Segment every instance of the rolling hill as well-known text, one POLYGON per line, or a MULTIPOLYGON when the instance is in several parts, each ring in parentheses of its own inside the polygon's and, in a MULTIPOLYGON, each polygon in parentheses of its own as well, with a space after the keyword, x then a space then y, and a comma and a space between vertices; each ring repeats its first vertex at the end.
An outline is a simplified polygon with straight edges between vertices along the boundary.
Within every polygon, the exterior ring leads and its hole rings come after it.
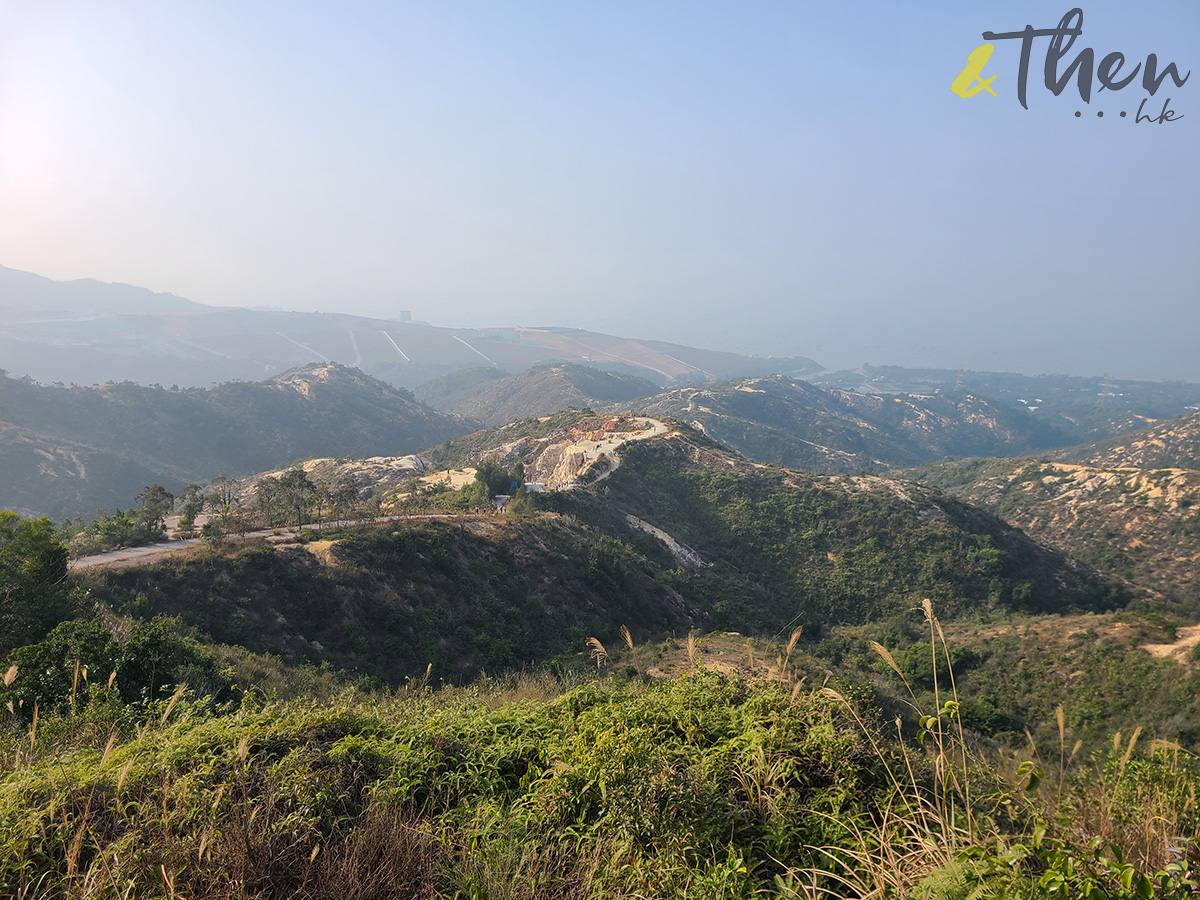
POLYGON ((128 504, 145 483, 157 481, 174 491, 188 481, 204 482, 223 472, 231 477, 269 469, 311 456, 356 457, 407 454, 469 430, 469 424, 419 404, 410 394, 347 367, 330 364, 295 369, 260 383, 228 383, 209 390, 175 391, 126 383, 87 387, 44 386, 28 380, 0 377, 0 418, 6 478, 0 484, 0 505, 57 516, 90 515, 99 505, 128 504))
POLYGON ((877 472, 884 469, 947 456, 1006 455, 1062 445, 1066 437, 1027 413, 971 394, 885 395, 823 388, 785 377, 775 376, 676 389, 631 404, 635 410, 651 415, 667 416, 694 425, 714 439, 751 458, 810 471, 832 473, 877 472))
POLYGON ((622 446, 620 464, 599 478, 571 489, 531 496, 525 512, 507 516, 468 514, 347 530, 289 546, 248 545, 145 565, 75 575, 105 609, 137 617, 173 614, 211 640, 280 655, 287 662, 323 663, 394 685, 432 665, 435 676, 450 679, 577 654, 590 634, 610 635, 623 622, 645 637, 700 627, 769 636, 801 624, 814 640, 841 625, 907 623, 923 598, 931 598, 945 617, 1097 611, 1123 607, 1133 594, 1034 541, 990 515, 928 487, 872 476, 812 476, 746 462, 684 427, 622 446))
POLYGON ((572 361, 642 376, 660 385, 675 381, 699 381, 771 373, 808 374, 821 368, 808 357, 761 358, 555 327, 443 328, 412 321, 407 311, 385 319, 330 313, 212 307, 140 288, 89 281, 56 282, 33 274, 0 267, 0 356, 9 372, 47 382, 97 383, 120 380, 197 387, 238 379, 257 381, 301 365, 336 362, 357 368, 394 385, 409 388, 464 368, 486 366, 514 372, 549 362, 572 361))
POLYGON ((486 425, 499 425, 512 421, 545 415, 573 408, 608 408, 657 393, 660 386, 644 378, 571 363, 534 367, 512 376, 497 378, 488 374, 494 370, 478 369, 466 370, 424 384, 413 393, 434 408, 478 421, 486 425))
POLYGON ((1118 437, 1081 446, 1068 448, 1055 454, 1054 458, 1062 461, 1115 468, 1179 468, 1200 469, 1200 413, 1163 422, 1149 428, 1123 434, 1118 437))
POLYGON ((1117 439, 1073 447, 1050 456, 940 463, 913 469, 906 474, 938 486, 971 503, 990 510, 1037 539, 1163 596, 1194 603, 1200 600, 1200 468, 1180 465, 1195 461, 1200 416, 1192 415, 1117 439))

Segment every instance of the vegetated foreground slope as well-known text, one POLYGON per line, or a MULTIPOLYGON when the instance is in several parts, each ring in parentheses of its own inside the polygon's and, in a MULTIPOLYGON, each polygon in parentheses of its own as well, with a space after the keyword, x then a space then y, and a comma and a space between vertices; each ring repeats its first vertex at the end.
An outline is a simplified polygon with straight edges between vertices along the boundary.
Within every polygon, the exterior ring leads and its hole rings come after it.
POLYGON ((679 388, 632 404, 635 410, 651 415, 668 416, 703 429, 707 435, 753 459, 816 472, 837 473, 875 472, 883 468, 949 456, 1007 455, 1064 444, 1068 436, 1034 419, 1027 411, 1004 406, 971 394, 885 395, 822 388, 781 376, 741 380, 717 385, 679 388))
POLYGON ((435 408, 489 425, 500 425, 511 421, 546 415, 572 408, 606 408, 660 392, 659 385, 644 378, 572 363, 562 363, 535 367, 520 373, 499 379, 487 378, 487 370, 466 370, 423 385, 414 393, 435 408))
MULTIPOLYGON (((205 482, 222 472, 232 476, 267 469, 298 459, 314 456, 365 456, 406 454, 469 430, 467 424, 417 403, 408 393, 340 365, 317 365, 294 370, 262 383, 228 383, 209 390, 173 391, 124 383, 87 387, 46 386, 0 376, 0 420, 19 429, 27 442, 40 444, 40 453, 22 455, 9 479, 0 484, 0 506, 13 505, 57 516, 94 513, 95 481, 105 478, 105 471, 91 472, 82 458, 93 454, 102 460, 127 459, 123 482, 135 476, 134 466, 173 489, 189 481, 205 482), (78 460, 72 469, 54 463, 52 457, 78 460), (65 473, 73 487, 65 492, 58 478, 65 473), (19 497, 12 486, 21 484, 19 497)), ((107 469, 121 470, 115 460, 107 469)))
POLYGON ((643 635, 702 625, 706 618, 657 577, 653 566, 630 549, 554 514, 531 519, 467 516, 450 523, 434 521, 360 530, 331 542, 277 548, 261 545, 152 566, 89 573, 81 579, 99 601, 117 612, 145 618, 159 614, 177 615, 215 641, 278 654, 291 662, 325 663, 395 685, 433 665, 435 674, 446 679, 540 663, 566 651, 574 657, 590 634, 609 633, 623 622, 643 635))
POLYGON ((937 716, 923 749, 883 735, 870 711, 833 693, 695 671, 651 685, 594 681, 568 688, 543 677, 490 681, 432 692, 421 686, 389 696, 343 696, 331 702, 261 702, 256 696, 222 707, 178 697, 146 707, 108 703, 98 696, 84 708, 44 714, 36 743, 23 733, 0 735, 0 760, 22 751, 19 765, 0 766, 0 892, 11 897, 95 895, 204 897, 415 898, 509 897, 518 900, 625 900, 676 897, 700 900, 781 900, 835 896, 1044 898, 1048 881, 1064 896, 1189 899, 1196 874, 1198 769, 1193 759, 1134 738, 1065 765, 1072 777, 1043 787, 977 760, 937 716))

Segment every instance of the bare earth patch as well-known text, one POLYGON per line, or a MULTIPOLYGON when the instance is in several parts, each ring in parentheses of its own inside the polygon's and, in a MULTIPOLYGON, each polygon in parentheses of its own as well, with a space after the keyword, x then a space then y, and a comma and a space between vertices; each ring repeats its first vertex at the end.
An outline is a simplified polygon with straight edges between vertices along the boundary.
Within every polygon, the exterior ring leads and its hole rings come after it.
POLYGON ((1178 638, 1174 643, 1164 644, 1146 644, 1142 647, 1155 656, 1161 658, 1172 658, 1181 663, 1186 662, 1193 648, 1200 644, 1200 625, 1178 628, 1178 638))

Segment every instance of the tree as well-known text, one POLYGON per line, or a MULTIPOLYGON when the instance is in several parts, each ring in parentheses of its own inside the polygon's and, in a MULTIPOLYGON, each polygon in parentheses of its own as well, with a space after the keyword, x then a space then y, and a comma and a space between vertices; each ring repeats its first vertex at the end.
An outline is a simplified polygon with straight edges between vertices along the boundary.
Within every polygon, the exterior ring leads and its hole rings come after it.
POLYGON ((480 462, 476 468, 475 481, 482 484, 486 487, 489 500, 497 494, 504 494, 509 492, 513 478, 510 472, 493 459, 489 458, 480 462))
POLYGON ((279 479, 269 476, 265 476, 259 480, 255 487, 257 502, 264 515, 268 528, 273 528, 275 524, 274 513, 276 505, 280 503, 282 498, 282 492, 279 479))
POLYGON ((324 514, 331 501, 331 493, 328 487, 325 483, 319 481, 315 483, 315 489, 311 498, 311 506, 315 510, 318 527, 322 523, 324 514))
POLYGON ((241 484, 239 480, 229 478, 223 472, 211 481, 212 492, 208 498, 209 509, 220 517, 222 528, 228 530, 230 516, 232 512, 236 511, 240 501, 241 484))
POLYGON ((359 498, 359 491, 356 481, 352 476, 342 480, 334 487, 331 497, 331 513, 340 521, 348 518, 358 504, 359 498))
POLYGON ((289 509, 295 513, 296 517, 297 528, 302 528, 304 523, 304 514, 308 509, 316 493, 317 488, 302 467, 298 465, 287 470, 279 479, 279 486, 282 497, 289 509))
POLYGON ((184 487, 176 499, 176 507, 180 513, 180 518, 178 527, 181 532, 191 533, 194 528, 196 518, 204 507, 206 499, 199 484, 191 483, 184 487))
POLYGON ((139 520, 148 537, 165 536, 164 519, 173 506, 174 496, 162 486, 157 484, 147 487, 135 497, 135 501, 141 501, 141 508, 139 514, 139 520))
POLYGON ((66 580, 68 551, 55 534, 53 523, 48 518, 28 519, 11 512, 0 511, 0 659, 15 648, 41 639, 59 623, 80 614, 84 604, 77 592, 66 580))

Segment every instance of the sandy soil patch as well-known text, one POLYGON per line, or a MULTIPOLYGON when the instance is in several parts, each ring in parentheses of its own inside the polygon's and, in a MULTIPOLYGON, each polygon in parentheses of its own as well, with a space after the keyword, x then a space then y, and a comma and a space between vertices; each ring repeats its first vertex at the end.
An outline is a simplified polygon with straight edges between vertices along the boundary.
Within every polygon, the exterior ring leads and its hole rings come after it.
POLYGON ((1146 644, 1142 647, 1158 658, 1172 658, 1181 663, 1186 662, 1192 651, 1200 642, 1200 625, 1179 628, 1177 632, 1178 638, 1174 643, 1166 644, 1146 644))

